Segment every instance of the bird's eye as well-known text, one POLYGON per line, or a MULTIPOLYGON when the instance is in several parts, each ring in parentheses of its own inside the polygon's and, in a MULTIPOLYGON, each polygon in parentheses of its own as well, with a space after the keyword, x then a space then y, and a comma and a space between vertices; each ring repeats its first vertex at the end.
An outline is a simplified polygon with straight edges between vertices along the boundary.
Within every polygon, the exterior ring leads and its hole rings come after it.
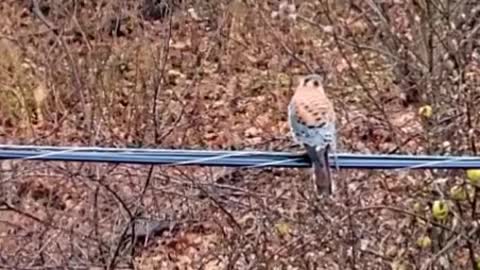
POLYGON ((319 86, 319 82, 316 80, 314 80, 313 83, 314 86, 317 87, 319 86))

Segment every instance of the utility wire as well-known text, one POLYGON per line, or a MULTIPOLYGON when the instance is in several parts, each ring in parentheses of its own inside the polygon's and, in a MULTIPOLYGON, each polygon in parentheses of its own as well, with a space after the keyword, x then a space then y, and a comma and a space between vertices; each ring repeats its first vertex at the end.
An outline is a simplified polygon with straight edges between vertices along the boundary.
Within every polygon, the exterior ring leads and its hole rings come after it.
MULTIPOLYGON (((27 160, 85 162, 119 163, 140 164, 155 164, 173 166, 185 166, 190 165, 236 167, 248 167, 252 168, 263 167, 310 167, 311 163, 306 154, 297 154, 285 152, 239 151, 180 150, 168 149, 107 148, 91 147, 64 147, 44 146, 0 145, 0 160, 27 160)), ((480 168, 480 157, 466 156, 427 156, 362 154, 338 153, 337 157, 339 168, 346 169, 457 169, 480 168)), ((334 156, 330 155, 331 167, 336 167, 334 156)))

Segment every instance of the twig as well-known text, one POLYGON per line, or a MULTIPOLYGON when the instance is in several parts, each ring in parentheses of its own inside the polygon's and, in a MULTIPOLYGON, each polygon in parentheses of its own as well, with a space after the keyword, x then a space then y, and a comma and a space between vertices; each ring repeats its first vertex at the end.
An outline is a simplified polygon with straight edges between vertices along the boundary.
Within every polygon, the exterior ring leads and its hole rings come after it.
MULTIPOLYGON (((369 89, 362 79, 356 68, 354 68, 352 63, 348 57, 346 53, 342 47, 338 38, 338 34, 333 30, 333 37, 339 51, 343 58, 346 62, 350 70, 355 76, 357 81, 364 90, 368 97, 373 103, 376 108, 382 115, 389 128, 390 131, 394 138, 396 145, 399 145, 397 133, 393 125, 390 121, 387 113, 386 112, 384 107, 380 105, 376 98, 374 97, 369 89)), ((326 17, 329 23, 333 25, 333 20, 330 15, 330 11, 327 3, 323 3, 326 8, 326 17)), ((362 55, 362 60, 366 63, 365 59, 363 58, 364 54, 359 54, 362 55)), ((375 80, 372 81, 377 85, 376 84, 375 80)), ((378 86, 375 87, 378 89, 378 86)), ((358 52, 358 47, 357 50, 358 52)))
MULTIPOLYGON (((355 208, 351 211, 354 213, 358 213, 366 211, 383 209, 395 212, 402 213, 409 216, 417 218, 425 222, 427 222, 435 226, 443 229, 447 231, 452 231, 450 228, 440 223, 435 222, 428 219, 424 217, 411 212, 403 209, 391 206, 383 205, 376 205, 372 206, 356 208, 355 208)), ((346 215, 339 220, 344 221, 348 218, 348 215, 346 215)))
POLYGON ((167 37, 164 44, 163 51, 163 58, 161 66, 159 70, 159 76, 155 72, 154 82, 154 86, 153 109, 153 116, 152 114, 154 125, 154 138, 156 144, 161 143, 158 141, 159 137, 158 131, 157 108, 157 101, 159 92, 165 81, 165 71, 170 50, 170 43, 172 36, 172 20, 173 22, 172 12, 170 12, 169 15, 168 28, 167 37))
POLYGON ((77 67, 74 60, 69 48, 59 33, 59 28, 49 21, 46 18, 41 11, 37 0, 32 0, 34 5, 33 10, 34 14, 52 31, 56 40, 63 48, 67 57, 70 67, 72 70, 72 75, 76 91, 79 93, 81 102, 84 109, 86 110, 86 100, 83 92, 82 85, 77 67))
MULTIPOLYGON (((66 233, 70 233, 67 229, 48 222, 41 219, 29 213, 14 207, 9 204, 5 202, 0 202, 0 211, 11 211, 25 217, 35 221, 40 224, 48 228, 52 228, 66 233)), ((101 242, 94 238, 86 234, 82 234, 78 232, 73 233, 81 239, 87 239, 95 242, 99 242, 103 244, 106 249, 108 247, 107 246, 101 242)))
POLYGON ((294 59, 300 63, 306 68, 308 72, 313 73, 315 72, 315 69, 302 59, 286 45, 283 41, 276 33, 272 26, 267 20, 264 13, 261 8, 260 6, 256 5, 250 1, 249 0, 250 4, 254 5, 256 10, 258 10, 258 14, 259 13, 262 20, 269 30, 269 32, 281 46, 285 52, 291 56, 294 59))
POLYGON ((478 231, 479 227, 477 223, 473 223, 473 227, 470 231, 466 236, 463 234, 459 234, 454 238, 447 243, 442 249, 430 258, 426 260, 426 262, 422 265, 421 270, 427 270, 428 267, 437 259, 443 254, 447 251, 463 237, 468 238, 470 237, 478 231))
POLYGON ((38 0, 32 0, 33 6, 33 12, 47 27, 57 35, 58 33, 58 27, 47 19, 43 14, 39 5, 38 0))

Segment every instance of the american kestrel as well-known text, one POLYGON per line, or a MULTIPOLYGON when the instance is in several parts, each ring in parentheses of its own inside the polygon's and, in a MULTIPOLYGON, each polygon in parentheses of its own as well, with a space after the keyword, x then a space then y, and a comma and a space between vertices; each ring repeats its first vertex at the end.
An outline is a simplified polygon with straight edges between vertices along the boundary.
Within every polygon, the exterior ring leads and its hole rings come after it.
POLYGON ((303 144, 312 163, 314 184, 318 193, 331 195, 334 192, 335 186, 331 178, 328 154, 330 150, 335 153, 336 149, 336 134, 335 121, 336 119, 333 105, 326 95, 323 85, 323 76, 315 74, 311 74, 300 79, 299 84, 290 102, 288 109, 288 114, 290 129, 295 139, 298 143, 303 144))

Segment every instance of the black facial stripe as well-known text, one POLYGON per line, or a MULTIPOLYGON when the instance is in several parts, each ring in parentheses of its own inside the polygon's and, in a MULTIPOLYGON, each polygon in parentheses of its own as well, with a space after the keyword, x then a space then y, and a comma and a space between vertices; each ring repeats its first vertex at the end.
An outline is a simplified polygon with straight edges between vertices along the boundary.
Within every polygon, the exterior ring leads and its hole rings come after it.
POLYGON ((308 85, 307 84, 311 79, 312 78, 309 77, 305 78, 304 82, 304 86, 308 85))

